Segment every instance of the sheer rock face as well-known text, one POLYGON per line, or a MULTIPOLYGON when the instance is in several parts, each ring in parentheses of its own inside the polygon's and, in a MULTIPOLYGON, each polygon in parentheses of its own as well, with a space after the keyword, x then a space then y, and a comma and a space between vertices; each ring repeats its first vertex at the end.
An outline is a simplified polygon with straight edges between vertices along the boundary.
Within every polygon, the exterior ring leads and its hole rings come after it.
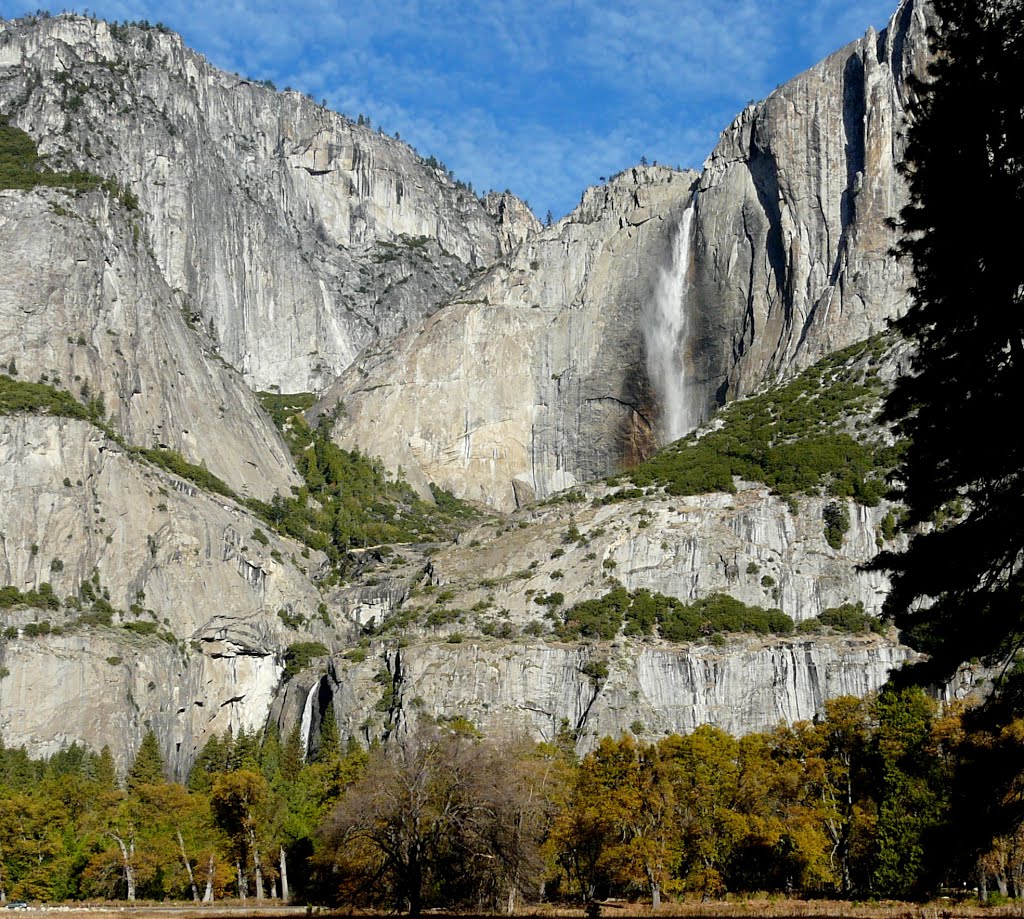
POLYGON ((4 520, 0 544, 0 582, 29 591, 48 581, 59 598, 78 597, 85 582, 116 609, 110 626, 73 624, 81 612, 66 604, 59 609, 5 611, 3 626, 18 629, 18 637, 3 643, 0 655, 9 675, 0 680, 0 732, 7 744, 25 744, 38 755, 76 740, 97 749, 108 743, 120 765, 126 766, 150 719, 173 766, 180 775, 210 732, 263 725, 280 677, 282 650, 299 637, 276 614, 283 609, 310 621, 307 630, 322 638, 316 616, 320 595, 298 563, 317 567, 323 559, 300 559, 300 547, 267 533, 262 541, 252 535, 262 524, 233 502, 203 492, 132 457, 88 422, 35 416, 0 417, 0 499, 4 520), (25 626, 46 620, 66 634, 28 637, 25 626), (124 628, 125 623, 147 623, 165 638, 124 628))
POLYGON ((445 299, 468 270, 491 263, 503 250, 496 225, 472 193, 456 186, 442 168, 429 166, 405 144, 336 115, 296 92, 276 93, 266 86, 217 70, 185 46, 176 34, 63 17, 0 24, 0 104, 13 121, 40 142, 41 153, 115 178, 138 194, 146 237, 167 282, 216 337, 222 353, 257 390, 307 391, 323 387, 368 343, 395 333, 445 299))
POLYGON ((174 449, 196 464, 202 464, 240 493, 268 500, 275 491, 285 494, 298 480, 289 454, 273 425, 239 375, 221 360, 200 323, 191 321, 180 300, 168 287, 136 231, 135 214, 99 192, 76 198, 57 193, 2 191, 0 199, 0 349, 0 368, 6 371, 13 361, 19 380, 45 380, 84 399, 102 398, 105 415, 130 444, 174 449))
MULTIPOLYGON (((560 593, 563 608, 606 594, 619 583, 631 590, 644 588, 687 601, 722 591, 752 606, 781 607, 799 623, 818 616, 829 607, 859 603, 876 616, 889 584, 883 575, 861 569, 875 554, 885 508, 849 506, 851 525, 838 550, 825 542, 822 512, 827 499, 803 498, 796 507, 760 488, 747 485, 736 494, 672 499, 657 495, 600 505, 607 488, 586 488, 579 500, 517 513, 494 534, 492 522, 463 533, 456 544, 430 557, 429 590, 402 601, 418 637, 401 650, 384 644, 362 663, 338 658, 306 673, 278 697, 272 714, 286 733, 298 722, 313 747, 322 715, 330 702, 342 734, 367 740, 414 725, 418 717, 467 717, 485 732, 522 731, 551 740, 565 724, 579 732, 581 750, 638 722, 651 737, 708 723, 742 734, 821 714, 825 701, 841 694, 864 695, 879 688, 893 669, 916 656, 890 637, 815 634, 794 638, 730 637, 721 644, 679 645, 649 637, 580 643, 559 640, 551 631, 545 594, 560 593), (456 618, 443 615, 444 608, 463 612, 456 618)), ((385 579, 379 586, 382 618, 393 592, 385 579)))
POLYGON ((272 712, 284 729, 301 724, 307 744, 314 748, 323 713, 330 703, 342 735, 364 740, 415 727, 418 718, 466 718, 488 734, 522 734, 553 741, 566 726, 577 733, 580 752, 591 749, 600 737, 631 731, 651 740, 670 732, 688 732, 705 723, 739 735, 771 729, 783 721, 809 720, 823 712, 825 701, 844 694, 863 696, 881 687, 892 670, 914 657, 913 652, 875 636, 805 639, 739 639, 719 648, 700 644, 685 647, 649 646, 626 640, 607 647, 523 641, 479 640, 419 642, 358 665, 338 660, 324 672, 308 673, 279 698, 272 712), (599 662, 608 668, 606 677, 593 666, 599 662), (391 680, 380 681, 385 668, 391 680))
MULTIPOLYGON (((844 694, 862 696, 881 687, 890 671, 908 658, 909 650, 872 638, 809 641, 783 640, 738 642, 721 649, 695 645, 686 649, 618 647, 606 658, 608 677, 596 679, 583 670, 598 657, 587 647, 547 645, 539 642, 434 644, 417 645, 394 653, 389 663, 399 676, 395 716, 398 723, 424 715, 446 718, 460 715, 494 733, 528 731, 531 735, 553 741, 564 725, 580 732, 580 749, 590 749, 601 736, 615 736, 630 728, 653 739, 668 732, 687 732, 709 723, 736 734, 767 730, 780 723, 812 718, 823 710, 825 700, 844 694)), ((381 694, 368 673, 346 674, 337 687, 334 703, 343 731, 358 736, 358 718, 381 694)))
POLYGON ((638 167, 622 174, 606 186, 589 190, 575 211, 556 225, 539 231, 415 331, 410 331, 345 375, 320 404, 321 411, 343 398, 347 412, 334 429, 341 443, 380 456, 422 486, 428 481, 503 510, 605 473, 612 464, 644 456, 654 445, 652 395, 646 383, 640 316, 669 254, 675 228, 691 197, 695 174, 658 167, 638 167))
POLYGON ((745 110, 726 131, 706 163, 698 192, 691 305, 698 314, 710 360, 718 369, 722 398, 750 393, 765 383, 779 380, 832 352, 884 329, 886 321, 906 310, 908 277, 905 267, 890 254, 898 235, 888 224, 906 202, 905 182, 896 170, 904 151, 909 75, 924 76, 928 58, 926 32, 932 13, 922 0, 904 0, 881 36, 871 31, 745 110))
MULTIPOLYGON (((351 413, 336 429, 341 443, 358 444, 411 474, 502 509, 612 471, 650 450, 659 439, 656 428, 665 409, 648 377, 640 322, 662 270, 672 263, 671 239, 690 200, 692 179, 652 167, 628 171, 604 187, 590 189, 572 215, 529 239, 510 261, 497 265, 465 294, 339 381, 328 401, 343 398, 351 413)), ((872 31, 744 111, 725 132, 698 179, 685 275, 689 289, 679 307, 689 319, 677 351, 695 406, 693 424, 725 400, 781 380, 830 352, 880 331, 907 303, 906 269, 889 254, 896 237, 887 224, 905 202, 904 181, 894 169, 903 152, 908 74, 923 75, 927 58, 927 7, 918 0, 905 0, 881 37, 872 31)))

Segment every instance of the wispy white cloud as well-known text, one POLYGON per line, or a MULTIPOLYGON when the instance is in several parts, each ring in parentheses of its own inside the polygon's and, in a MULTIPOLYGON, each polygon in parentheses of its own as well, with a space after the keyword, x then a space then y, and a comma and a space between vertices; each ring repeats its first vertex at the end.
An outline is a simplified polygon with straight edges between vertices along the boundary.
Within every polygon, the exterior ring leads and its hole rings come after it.
MULTIPOLYGON (((886 22, 897 0, 570 0, 479 2, 468 0, 300 0, 288 4, 259 0, 200 4, 192 0, 92 0, 88 8, 104 18, 160 20, 182 33, 186 41, 220 67, 299 89, 349 115, 364 113, 426 154, 436 155, 479 189, 509 187, 528 198, 541 214, 549 208, 560 215, 573 206, 586 185, 637 161, 641 155, 673 164, 699 166, 726 124, 749 99, 758 98, 837 47, 886 22)), ((0 0, 0 14, 8 18, 24 12, 10 0, 0 0)))

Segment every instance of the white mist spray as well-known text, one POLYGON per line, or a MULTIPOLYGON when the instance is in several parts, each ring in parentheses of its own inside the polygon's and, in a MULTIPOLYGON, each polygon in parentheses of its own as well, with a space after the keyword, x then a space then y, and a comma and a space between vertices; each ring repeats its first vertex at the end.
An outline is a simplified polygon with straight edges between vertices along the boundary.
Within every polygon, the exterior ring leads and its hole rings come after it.
POLYGON ((688 343, 689 319, 687 304, 692 238, 693 240, 696 194, 685 212, 672 240, 671 263, 661 268, 652 298, 643 309, 641 319, 649 378, 661 403, 661 434, 665 442, 676 440, 695 427, 699 420, 699 407, 696 403, 695 388, 685 374, 684 357, 688 343))

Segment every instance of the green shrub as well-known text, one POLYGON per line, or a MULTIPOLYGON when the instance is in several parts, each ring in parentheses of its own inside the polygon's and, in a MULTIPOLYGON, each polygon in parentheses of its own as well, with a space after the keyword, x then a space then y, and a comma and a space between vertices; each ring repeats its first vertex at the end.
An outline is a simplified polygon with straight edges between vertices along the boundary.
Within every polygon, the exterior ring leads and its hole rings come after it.
POLYGON ((298 629, 306 624, 306 618, 302 615, 297 613, 293 613, 289 610, 285 608, 278 609, 278 617, 287 628, 294 629, 298 629))
POLYGON ((620 586, 603 597, 578 603, 565 612, 562 625, 558 629, 559 635, 564 638, 582 637, 609 640, 613 639, 622 626, 623 617, 631 602, 631 598, 626 589, 620 586))
POLYGON ((291 645, 285 650, 284 659, 285 665, 283 675, 285 679, 289 679, 304 669, 316 658, 327 655, 329 652, 326 646, 320 642, 299 642, 291 645))
POLYGON ((865 633, 871 631, 879 634, 884 632, 884 624, 878 619, 866 613, 862 601, 855 604, 849 603, 824 610, 818 618, 819 623, 840 632, 849 633, 865 633))
POLYGON ((89 413, 86 407, 79 403, 69 392, 57 389, 45 383, 32 383, 15 380, 6 375, 0 375, 0 415, 23 413, 47 414, 84 420, 89 420, 89 413))
POLYGON ((620 585, 601 598, 581 602, 565 611, 556 630, 561 638, 590 638, 613 639, 621 629, 626 636, 659 635, 666 640, 674 642, 693 642, 721 632, 788 635, 794 631, 793 619, 780 610, 749 606, 727 595, 717 593, 685 605, 677 599, 643 589, 630 593, 620 585))
POLYGON ((51 585, 47 582, 43 582, 38 589, 23 592, 14 586, 0 587, 0 609, 7 609, 16 606, 26 606, 34 608, 56 610, 60 608, 60 601, 54 593, 51 585))
POLYGON ((37 623, 30 623, 24 626, 22 630, 23 634, 27 637, 37 637, 47 635, 51 633, 51 624, 47 619, 37 623))
POLYGON ((146 636, 156 635, 159 626, 155 622, 143 620, 126 622, 122 624, 122 628, 137 635, 146 636))
POLYGON ((833 501, 826 505, 823 510, 824 535, 829 546, 838 551, 842 546, 844 537, 850 526, 849 512, 845 502, 839 502, 833 501))
POLYGON ((435 607, 428 615, 426 619, 426 624, 431 627, 437 627, 453 623, 461 618, 461 614, 459 610, 454 610, 443 607, 435 607))

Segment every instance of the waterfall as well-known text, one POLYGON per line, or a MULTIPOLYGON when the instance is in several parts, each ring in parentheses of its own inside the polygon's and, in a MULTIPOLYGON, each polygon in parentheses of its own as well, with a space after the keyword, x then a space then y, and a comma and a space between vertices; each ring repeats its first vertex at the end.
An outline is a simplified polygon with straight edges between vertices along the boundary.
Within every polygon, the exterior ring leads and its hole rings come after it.
POLYGON ((302 743, 302 758, 305 763, 308 756, 310 747, 310 734, 312 727, 313 706, 320 684, 318 680, 313 685, 309 691, 305 703, 302 716, 300 730, 300 735, 302 743))
POLYGON ((693 220, 696 208, 696 192, 673 235, 671 250, 671 262, 660 269, 653 295, 641 312, 641 323, 644 339, 648 375, 660 401, 660 432, 665 443, 678 439, 698 424, 700 408, 695 399, 695 388, 686 376, 684 357, 688 344, 689 322, 687 303, 692 240, 694 233, 693 220))

